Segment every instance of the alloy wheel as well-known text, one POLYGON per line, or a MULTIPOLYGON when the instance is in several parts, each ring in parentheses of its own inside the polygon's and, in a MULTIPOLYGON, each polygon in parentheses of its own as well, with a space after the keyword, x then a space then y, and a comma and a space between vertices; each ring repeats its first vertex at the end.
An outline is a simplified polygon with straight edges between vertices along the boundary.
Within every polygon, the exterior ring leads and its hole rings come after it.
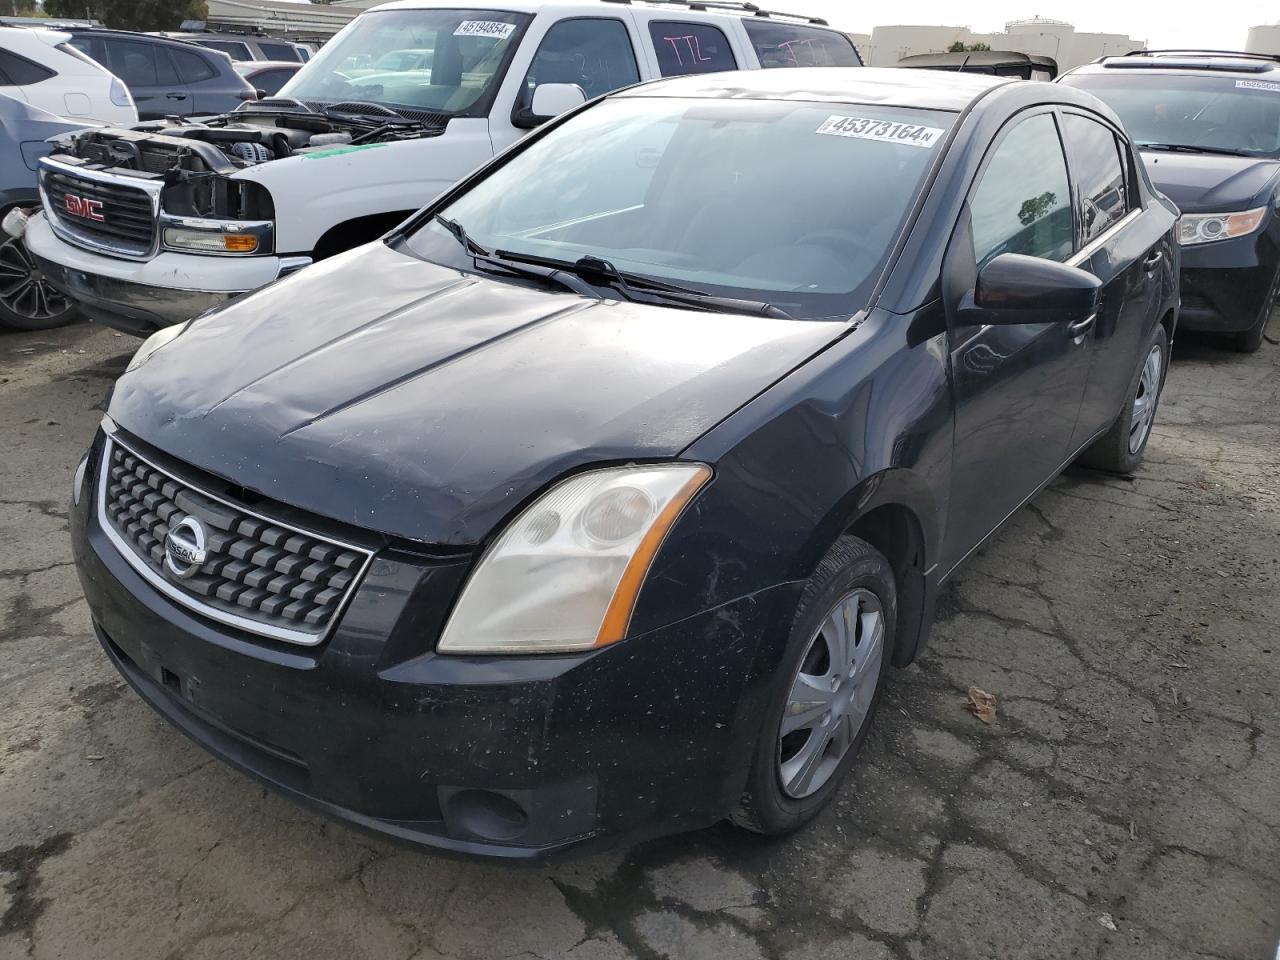
POLYGON ((783 792, 796 800, 813 794, 831 779, 869 716, 878 684, 884 652, 885 621, 880 600, 868 590, 858 589, 837 601, 811 639, 792 680, 779 731, 777 771, 783 792))
POLYGON ((1144 363, 1133 405, 1128 444, 1130 454, 1135 454, 1142 449, 1152 428, 1160 387, 1163 362, 1163 352, 1159 344, 1154 344, 1148 353, 1144 363))
POLYGON ((10 239, 0 245, 0 303, 15 315, 34 321, 47 321, 68 313, 74 306, 70 300, 52 286, 31 258, 22 242, 17 239, 10 239))

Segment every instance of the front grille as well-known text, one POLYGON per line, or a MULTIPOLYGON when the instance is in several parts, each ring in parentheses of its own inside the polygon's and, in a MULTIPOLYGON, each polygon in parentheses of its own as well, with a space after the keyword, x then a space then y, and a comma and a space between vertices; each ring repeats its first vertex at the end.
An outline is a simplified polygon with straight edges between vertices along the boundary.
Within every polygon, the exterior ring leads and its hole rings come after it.
POLYGON ((134 255, 145 255, 153 249, 157 227, 151 197, 146 191, 132 186, 109 184, 60 172, 45 170, 42 181, 50 210, 60 223, 78 235, 110 248, 134 255), (87 201, 97 205, 94 210, 102 219, 71 213, 72 209, 82 209, 87 201))
POLYGON ((115 440, 108 439, 100 488, 100 520, 131 564, 170 597, 211 618, 265 636, 300 644, 319 644, 340 614, 370 556, 368 552, 280 523, 197 490, 156 467, 115 440), (194 531, 185 520, 192 517, 203 534, 205 556, 199 564, 185 563, 179 555, 172 564, 166 554, 166 541, 172 529, 189 544, 194 531))

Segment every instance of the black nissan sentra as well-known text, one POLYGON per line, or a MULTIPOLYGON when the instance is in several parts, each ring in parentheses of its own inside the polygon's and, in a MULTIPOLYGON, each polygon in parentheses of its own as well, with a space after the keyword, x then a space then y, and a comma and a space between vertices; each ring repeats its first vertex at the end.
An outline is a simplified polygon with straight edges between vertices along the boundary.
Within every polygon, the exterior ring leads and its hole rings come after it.
POLYGON ((536 858, 731 820, 776 834, 801 826, 830 800, 863 744, 889 669, 921 654, 940 586, 1014 512, 1072 460, 1127 472, 1144 456, 1176 320, 1175 210, 1152 189, 1113 113, 1091 95, 1060 86, 922 71, 860 69, 717 74, 647 84, 593 102, 531 135, 389 235, 146 341, 116 388, 104 424, 74 482, 74 550, 104 651, 144 699, 197 742, 268 785, 333 817, 433 848, 503 858, 536 858))

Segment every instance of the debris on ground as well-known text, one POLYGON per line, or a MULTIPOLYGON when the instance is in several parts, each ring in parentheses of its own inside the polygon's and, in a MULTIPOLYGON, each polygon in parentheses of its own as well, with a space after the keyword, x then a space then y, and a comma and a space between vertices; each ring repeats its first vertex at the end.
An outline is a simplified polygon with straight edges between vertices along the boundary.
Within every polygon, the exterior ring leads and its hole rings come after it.
POLYGON ((995 722, 997 710, 997 697, 975 686, 969 686, 967 694, 967 699, 964 703, 964 708, 984 723, 989 725, 995 722))

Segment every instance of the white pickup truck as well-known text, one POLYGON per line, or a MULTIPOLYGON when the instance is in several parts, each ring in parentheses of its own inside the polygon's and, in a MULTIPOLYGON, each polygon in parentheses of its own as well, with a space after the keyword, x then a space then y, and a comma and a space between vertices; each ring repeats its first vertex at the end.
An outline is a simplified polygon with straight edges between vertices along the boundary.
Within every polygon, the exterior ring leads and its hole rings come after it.
POLYGON ((763 11, 749 3, 660 0, 506 0, 474 9, 459 7, 456 0, 403 0, 366 11, 340 32, 274 97, 206 121, 169 120, 126 129, 100 128, 64 137, 55 153, 41 161, 42 212, 20 226, 37 270, 78 302, 89 317, 138 335, 190 318, 313 262, 377 238, 538 124, 591 98, 643 80, 688 73, 795 66, 860 66, 850 39, 818 19, 763 11))

